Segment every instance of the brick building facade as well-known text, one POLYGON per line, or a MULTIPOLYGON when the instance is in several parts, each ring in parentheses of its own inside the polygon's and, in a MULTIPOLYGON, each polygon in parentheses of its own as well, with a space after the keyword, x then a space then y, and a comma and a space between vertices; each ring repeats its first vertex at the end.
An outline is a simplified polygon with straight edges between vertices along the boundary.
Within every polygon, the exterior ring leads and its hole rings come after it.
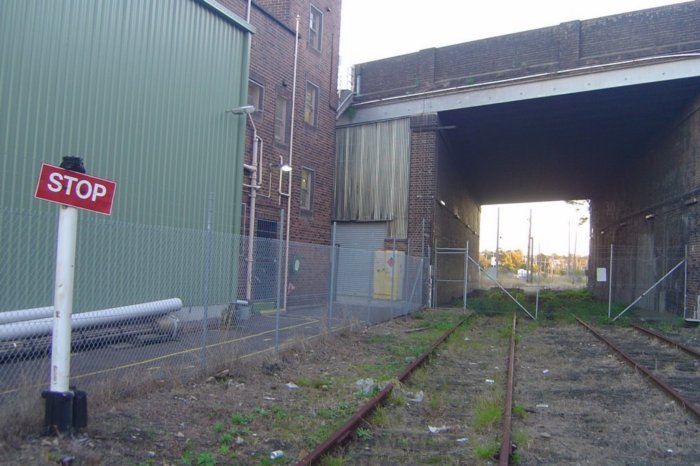
MULTIPOLYGON (((288 261, 300 260, 304 272, 290 277, 290 305, 299 304, 300 300, 311 300, 325 292, 328 258, 318 251, 300 250, 300 243, 331 244, 331 213, 335 140, 335 120, 338 98, 336 87, 339 43, 341 0, 254 0, 248 13, 246 0, 220 0, 221 4, 243 18, 249 17, 255 31, 251 40, 248 103, 256 108, 250 116, 238 116, 247 120, 246 163, 252 164, 254 128, 257 132, 259 160, 253 236, 257 238, 254 252, 255 274, 252 300, 275 300, 278 248, 264 238, 287 239, 286 230, 291 243, 288 261), (296 89, 293 89, 295 78, 295 32, 297 16, 299 36, 297 54, 296 89), (292 166, 292 173, 281 171, 283 164, 292 166), (284 219, 279 218, 285 209, 284 219)), ((248 170, 244 179, 241 235, 251 235, 251 174, 248 170)), ((241 275, 244 282, 246 273, 243 269, 241 275)), ((242 254, 246 254, 245 244, 242 254)))
MULTIPOLYGON (((280 214, 280 208, 286 208, 285 196, 279 194, 280 178, 280 163, 289 163, 290 141, 293 137, 292 163, 290 240, 326 244, 330 244, 330 229, 333 163, 335 150, 335 117, 338 99, 336 90, 341 0, 257 0, 252 2, 249 22, 257 29, 251 40, 249 102, 257 109, 251 116, 262 143, 262 181, 257 198, 256 217, 261 220, 262 232, 274 233, 280 214), (295 45, 294 36, 297 15, 300 19, 294 127, 291 135, 295 45)), ((246 17, 247 0, 221 0, 221 4, 242 17, 246 17)), ((251 162, 253 128, 248 120, 247 161, 251 162)), ((283 174, 282 193, 289 192, 288 175, 283 174)), ((250 189, 246 187, 243 201, 248 210, 250 189)), ((246 216, 242 233, 249 234, 246 216)))

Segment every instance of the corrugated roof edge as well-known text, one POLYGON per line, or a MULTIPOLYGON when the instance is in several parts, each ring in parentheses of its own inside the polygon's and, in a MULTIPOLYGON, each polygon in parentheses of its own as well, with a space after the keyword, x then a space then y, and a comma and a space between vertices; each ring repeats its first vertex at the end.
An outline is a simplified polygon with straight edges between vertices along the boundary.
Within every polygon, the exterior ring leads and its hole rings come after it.
POLYGON ((254 26, 246 21, 223 6, 215 0, 192 0, 211 10, 225 19, 247 30, 248 32, 255 33, 256 31, 254 26))

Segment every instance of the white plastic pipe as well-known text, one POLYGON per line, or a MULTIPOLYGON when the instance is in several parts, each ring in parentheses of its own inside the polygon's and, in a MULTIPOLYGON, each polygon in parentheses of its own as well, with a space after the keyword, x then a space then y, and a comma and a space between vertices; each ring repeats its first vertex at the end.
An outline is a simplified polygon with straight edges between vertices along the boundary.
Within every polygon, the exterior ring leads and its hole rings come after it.
MULTIPOLYGON (((94 311, 77 314, 72 317, 72 329, 78 329, 129 320, 142 317, 163 315, 182 309, 182 301, 178 298, 164 300, 94 311)), ((0 341, 9 341, 29 337, 52 334, 53 318, 47 318, 0 325, 0 341)))
POLYGON ((11 311, 0 312, 0 324, 28 321, 39 319, 48 318, 53 316, 54 308, 52 305, 47 307, 35 308, 11 311))
POLYGON ((73 293, 78 212, 75 207, 61 205, 59 209, 56 261, 56 269, 54 295, 54 319, 46 319, 53 328, 50 379, 50 391, 60 393, 68 392, 69 388, 71 341, 71 317, 73 305, 73 293))

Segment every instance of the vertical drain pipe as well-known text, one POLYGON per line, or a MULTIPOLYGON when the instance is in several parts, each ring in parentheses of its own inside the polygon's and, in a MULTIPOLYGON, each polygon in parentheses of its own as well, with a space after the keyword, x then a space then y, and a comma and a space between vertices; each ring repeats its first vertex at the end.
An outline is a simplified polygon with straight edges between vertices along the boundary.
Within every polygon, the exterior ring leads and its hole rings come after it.
MULTIPOLYGON (((295 36, 295 44, 292 91, 291 119, 290 130, 289 155, 288 165, 291 171, 293 168, 293 151, 294 133, 295 111, 297 76, 298 55, 299 35, 299 28, 300 18, 298 14, 296 17, 295 36)), ((284 289, 283 309, 287 311, 288 287, 289 252, 291 209, 291 199, 293 180, 293 176, 290 171, 289 180, 289 186, 287 198, 286 240, 285 252, 284 289)))

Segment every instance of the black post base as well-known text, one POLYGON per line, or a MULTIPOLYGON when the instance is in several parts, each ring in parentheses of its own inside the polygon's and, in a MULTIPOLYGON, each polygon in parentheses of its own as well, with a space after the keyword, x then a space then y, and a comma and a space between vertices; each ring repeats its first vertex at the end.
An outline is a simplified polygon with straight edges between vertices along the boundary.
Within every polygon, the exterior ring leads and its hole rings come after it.
POLYGON ((73 400, 74 396, 73 392, 54 392, 47 390, 42 392, 42 396, 45 400, 45 412, 44 435, 69 435, 72 433, 73 421, 73 400))
POLYGON ((88 416, 87 401, 87 392, 80 390, 76 390, 75 387, 70 387, 71 391, 67 392, 54 392, 47 390, 42 392, 42 396, 45 400, 45 410, 44 435, 69 435, 83 428, 87 427, 88 416))

